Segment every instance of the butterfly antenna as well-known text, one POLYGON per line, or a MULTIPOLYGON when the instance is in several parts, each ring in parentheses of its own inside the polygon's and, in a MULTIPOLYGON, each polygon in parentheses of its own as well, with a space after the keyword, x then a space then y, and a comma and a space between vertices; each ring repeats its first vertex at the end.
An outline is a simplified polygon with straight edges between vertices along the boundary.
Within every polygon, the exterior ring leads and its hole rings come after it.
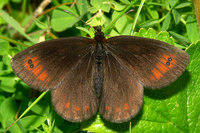
POLYGON ((104 32, 106 28, 107 31, 107 28, 113 24, 122 17, 127 14, 134 11, 133 9, 132 9, 128 11, 121 16, 117 18, 104 28, 103 30, 104 32))
POLYGON ((82 19, 78 16, 73 13, 66 10, 64 10, 64 11, 73 16, 77 18, 84 23, 86 24, 84 25, 88 25, 90 28, 94 28, 92 27, 91 26, 87 24, 87 22, 82 19))

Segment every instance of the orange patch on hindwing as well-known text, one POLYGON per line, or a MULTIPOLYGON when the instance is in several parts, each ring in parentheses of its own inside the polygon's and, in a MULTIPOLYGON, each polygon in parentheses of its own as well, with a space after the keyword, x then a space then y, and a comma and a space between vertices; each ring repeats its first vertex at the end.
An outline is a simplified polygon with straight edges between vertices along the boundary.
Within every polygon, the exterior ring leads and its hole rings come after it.
POLYGON ((120 110, 119 106, 118 108, 117 106, 115 109, 116 112, 119 112, 120 110))
POLYGON ((80 107, 76 106, 75 109, 77 111, 81 110, 80 109, 80 107))
POLYGON ((89 106, 85 106, 85 110, 89 110, 91 108, 89 106))
POLYGON ((70 102, 67 102, 66 104, 66 108, 70 108, 70 102))
POLYGON ((128 103, 124 104, 124 109, 127 110, 129 109, 129 105, 127 104, 128 103))
POLYGON ((110 110, 110 106, 107 106, 105 107, 106 111, 110 110))

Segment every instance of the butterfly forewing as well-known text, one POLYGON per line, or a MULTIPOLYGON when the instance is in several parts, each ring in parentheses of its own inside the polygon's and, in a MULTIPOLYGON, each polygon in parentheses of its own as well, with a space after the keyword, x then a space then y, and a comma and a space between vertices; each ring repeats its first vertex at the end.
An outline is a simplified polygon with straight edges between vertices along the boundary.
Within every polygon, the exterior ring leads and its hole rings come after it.
POLYGON ((136 79, 131 71, 119 60, 113 56, 112 56, 107 50, 105 54, 104 77, 104 84, 102 94, 100 101, 100 107, 99 111, 103 118, 112 122, 120 123, 125 122, 129 120, 138 113, 142 106, 143 100, 143 87, 141 83, 136 79))
POLYGON ((169 84, 178 78, 185 69, 186 68, 189 61, 189 55, 184 51, 180 49, 161 41, 150 39, 140 37, 126 36, 116 36, 118 37, 114 37, 107 40, 106 49, 108 51, 109 51, 120 60, 123 64, 127 66, 128 68, 137 79, 142 82, 144 86, 151 88, 160 88, 169 84))
POLYGON ((47 90, 55 88, 60 85, 60 84, 66 76, 71 69, 78 63, 81 58, 80 57, 85 55, 89 53, 91 50, 90 39, 85 38, 81 37, 68 37, 70 38, 66 38, 48 41, 42 42, 30 47, 14 56, 12 59, 11 64, 14 71, 22 80, 30 86, 35 89, 43 90, 47 90))
POLYGON ((76 122, 80 122, 88 119, 92 116, 96 114, 98 107, 98 100, 95 93, 93 76, 94 70, 94 56, 91 52, 84 56, 85 57, 80 57, 81 59, 77 65, 73 67, 65 78, 63 82, 59 87, 52 91, 52 101, 54 105, 56 111, 64 118, 69 121, 76 122))

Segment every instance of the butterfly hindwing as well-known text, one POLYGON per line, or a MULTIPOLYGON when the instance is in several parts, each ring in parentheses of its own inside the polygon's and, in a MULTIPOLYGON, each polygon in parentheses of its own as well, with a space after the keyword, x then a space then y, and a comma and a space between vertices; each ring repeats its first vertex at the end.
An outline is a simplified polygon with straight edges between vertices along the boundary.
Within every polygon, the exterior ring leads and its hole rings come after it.
POLYGON ((107 40, 106 48, 108 52, 109 51, 119 59, 123 64, 127 66, 137 79, 142 82, 144 86, 155 89, 163 87, 169 84, 174 81, 180 76, 187 66, 187 65, 189 61, 189 55, 184 51, 180 49, 161 41, 139 37, 129 36, 117 36, 107 40))
POLYGON ((118 61, 118 59, 113 56, 112 56, 107 50, 105 54, 104 73, 104 82, 103 89, 100 101, 100 107, 99 111, 103 118, 112 122, 119 123, 125 122, 129 120, 138 113, 142 106, 143 102, 143 87, 142 85, 127 68, 122 62, 118 61))
POLYGON ((11 61, 11 64, 14 71, 17 75, 19 77, 27 84, 33 88, 35 89, 42 90, 47 90, 55 88, 60 85, 60 84, 69 71, 79 62, 80 58, 80 57, 85 55, 91 51, 90 39, 85 38, 81 37, 71 37, 67 38, 52 40, 39 43, 30 47, 14 56, 11 61))
POLYGON ((52 91, 52 101, 56 111, 59 114, 64 118, 69 121, 76 122, 80 122, 88 119, 92 116, 95 115, 98 109, 98 100, 95 93, 93 76, 94 70, 94 54, 90 53, 84 57, 80 57, 82 58, 79 63, 75 66, 73 68, 68 74, 61 85, 59 87, 52 91))

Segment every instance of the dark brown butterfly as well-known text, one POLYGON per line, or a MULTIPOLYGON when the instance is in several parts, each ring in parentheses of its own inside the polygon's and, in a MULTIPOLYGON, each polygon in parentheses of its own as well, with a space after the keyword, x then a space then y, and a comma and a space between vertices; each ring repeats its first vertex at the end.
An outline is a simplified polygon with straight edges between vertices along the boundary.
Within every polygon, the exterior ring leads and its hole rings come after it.
POLYGON ((139 37, 129 36, 118 36, 107 39, 106 40, 100 27, 97 27, 94 39, 90 39, 82 37, 70 37, 42 42, 30 47, 14 56, 11 62, 14 72, 27 84, 33 88, 42 91, 52 90, 52 101, 56 111, 66 120, 74 122, 80 122, 88 119, 99 111, 103 118, 111 122, 120 123, 128 121, 139 112, 143 104, 143 86, 154 89, 160 88, 168 85, 177 79, 185 69, 189 61, 189 55, 184 51, 180 49, 161 41, 139 37))

